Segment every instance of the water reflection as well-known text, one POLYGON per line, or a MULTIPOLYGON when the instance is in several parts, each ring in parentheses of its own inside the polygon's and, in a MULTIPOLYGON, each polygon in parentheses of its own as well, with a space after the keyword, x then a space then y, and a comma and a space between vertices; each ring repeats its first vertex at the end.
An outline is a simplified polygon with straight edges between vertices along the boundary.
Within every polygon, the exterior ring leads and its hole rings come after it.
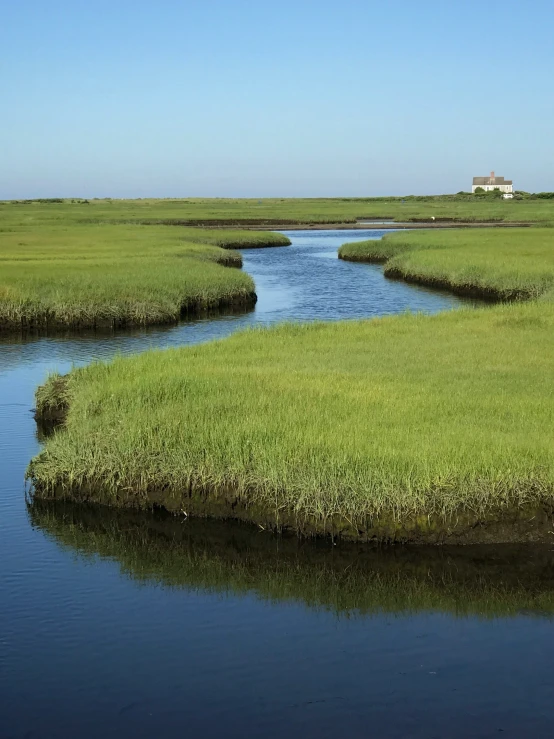
POLYGON ((175 520, 166 516, 25 503, 23 482, 26 465, 39 449, 32 412, 34 390, 50 371, 156 347, 181 346, 223 337, 243 327, 285 320, 350 319, 411 310, 433 312, 463 305, 458 297, 385 280, 380 267, 338 261, 335 251, 343 241, 381 236, 384 231, 302 232, 291 234, 293 247, 244 252, 244 269, 255 278, 259 299, 255 311, 181 323, 175 326, 121 332, 0 339, 0 695, 0 737, 134 738, 200 736, 206 739, 225 737, 409 737, 413 738, 491 736, 552 736, 552 646, 553 578, 552 552, 539 547, 412 550, 403 547, 389 551, 278 538, 232 523, 175 520))
POLYGON ((249 526, 227 522, 178 519, 169 515, 122 511, 64 503, 55 504, 36 501, 28 506, 31 522, 60 544, 86 557, 97 556, 115 560, 125 576, 140 582, 190 590, 226 593, 236 596, 251 594, 269 601, 296 601, 312 608, 320 608, 342 615, 385 613, 442 612, 457 616, 504 617, 523 613, 551 617, 554 613, 554 552, 548 547, 502 546, 372 548, 343 544, 337 547, 321 542, 274 536, 249 526))

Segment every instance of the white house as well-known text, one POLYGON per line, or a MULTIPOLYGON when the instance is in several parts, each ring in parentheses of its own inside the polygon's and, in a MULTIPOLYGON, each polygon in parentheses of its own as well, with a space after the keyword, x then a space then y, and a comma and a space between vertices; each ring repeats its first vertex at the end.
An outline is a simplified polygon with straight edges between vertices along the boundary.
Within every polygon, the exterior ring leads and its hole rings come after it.
POLYGON ((490 191, 499 190, 503 193, 503 197, 507 199, 509 198, 513 198, 513 180, 505 180, 504 177, 496 177, 494 171, 492 171, 489 177, 473 177, 472 193, 475 193, 476 189, 480 188, 485 191, 490 191))

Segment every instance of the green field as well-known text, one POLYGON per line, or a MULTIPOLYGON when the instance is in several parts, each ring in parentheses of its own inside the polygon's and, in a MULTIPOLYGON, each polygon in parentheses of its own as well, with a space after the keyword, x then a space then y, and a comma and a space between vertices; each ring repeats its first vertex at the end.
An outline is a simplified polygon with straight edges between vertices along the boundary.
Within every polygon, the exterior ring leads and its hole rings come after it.
MULTIPOLYGON (((554 505, 554 229, 537 228, 393 233, 383 240, 343 246, 342 257, 386 260, 386 273, 452 289, 517 300, 482 309, 465 309, 433 316, 409 315, 334 324, 288 325, 252 330, 206 345, 146 353, 73 370, 66 378, 54 376, 37 392, 38 416, 64 417, 64 423, 28 468, 37 498, 68 498, 112 505, 148 508, 159 505, 177 513, 241 518, 266 526, 361 539, 499 541, 550 537, 553 528, 549 513, 554 505)), ((61 261, 85 263, 96 288, 105 272, 104 252, 112 256, 115 234, 128 234, 134 270, 144 264, 150 280, 153 264, 160 264, 160 291, 166 288, 177 261, 192 261, 204 277, 208 268, 248 281, 246 274, 212 263, 229 252, 193 241, 228 238, 220 229, 204 232, 158 226, 88 225, 67 228, 72 258, 61 261), (77 230, 88 238, 77 247, 73 239, 77 230)), ((49 262, 43 230, 30 247, 39 275, 49 262)), ((14 231, 7 241, 24 238, 14 231)))
POLYGON ((438 547, 366 548, 344 545, 338 548, 306 544, 294 537, 260 536, 257 528, 231 525, 227 522, 189 520, 185 524, 179 519, 119 510, 108 511, 65 503, 57 505, 36 501, 28 507, 32 524, 71 553, 86 558, 104 557, 118 564, 123 575, 140 584, 149 584, 201 593, 252 597, 271 602, 293 602, 309 608, 333 612, 337 617, 379 613, 408 614, 420 611, 486 618, 529 616, 553 618, 554 610, 553 558, 551 548, 495 547, 492 553, 487 547, 438 547))
POLYGON ((461 293, 471 293, 502 300, 554 299, 554 229, 536 228, 532 229, 487 230, 433 231, 408 232, 389 234, 380 241, 364 241, 343 244, 339 250, 339 258, 355 262, 385 262, 385 275, 432 286, 442 287, 461 293))
POLYGON ((403 222, 437 219, 473 222, 524 222, 554 225, 554 200, 529 199, 508 201, 467 196, 440 196, 425 198, 376 198, 292 199, 282 198, 262 199, 201 199, 197 198, 183 199, 104 200, 49 202, 0 202, 0 232, 38 224, 49 225, 60 225, 91 223, 130 223, 157 224, 172 223, 184 225, 290 225, 352 223, 359 219, 382 219, 403 222))
POLYGON ((255 287, 251 278, 237 269, 227 269, 243 265, 240 254, 229 249, 290 244, 286 237, 268 232, 207 230, 158 226, 83 224, 54 225, 31 221, 0 232, 0 330, 7 331, 65 328, 115 327, 175 322, 183 315, 215 308, 254 305, 255 287))
POLYGON ((380 241, 373 240, 344 244, 339 250, 339 257, 348 261, 385 262, 385 275, 433 286, 445 287, 460 293, 472 293, 504 300, 540 298, 554 300, 554 229, 534 228, 534 229, 434 231, 404 232, 390 234, 380 241))
POLYGON ((65 426, 51 438, 29 469, 38 497, 71 497, 113 505, 152 507, 155 503, 180 512, 242 517, 265 525, 280 524, 308 532, 330 531, 349 537, 411 538, 410 526, 435 532, 433 520, 481 520, 507 510, 554 504, 554 404, 551 397, 554 374, 554 305, 545 301, 448 312, 433 316, 407 315, 357 322, 282 326, 248 331, 206 345, 146 353, 72 371, 65 381, 53 376, 37 396, 39 413, 57 406, 69 406, 65 426))

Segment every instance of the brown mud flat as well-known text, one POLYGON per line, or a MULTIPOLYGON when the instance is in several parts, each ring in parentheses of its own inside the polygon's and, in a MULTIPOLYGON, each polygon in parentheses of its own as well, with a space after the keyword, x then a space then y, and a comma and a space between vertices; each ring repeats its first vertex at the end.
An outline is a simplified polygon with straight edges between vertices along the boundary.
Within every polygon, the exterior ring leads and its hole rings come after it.
MULTIPOLYGON (((82 219, 78 223, 87 224, 131 225, 156 226, 171 226, 195 228, 216 228, 237 230, 254 228, 259 225, 265 227, 260 230, 275 230, 275 226, 286 225, 293 227, 300 222, 289 219, 256 218, 186 219, 177 219, 171 218, 163 219, 112 219, 106 220, 82 219)), ((227 242, 221 248, 229 248, 252 249, 281 246, 286 246, 287 244, 278 244, 270 242, 264 243, 247 244, 237 241, 236 243, 227 242)), ((346 222, 355 223, 355 219, 346 222)))
POLYGON ((253 291, 239 295, 222 297, 215 299, 208 304, 202 301, 191 301, 181 306, 179 316, 168 316, 164 319, 144 320, 137 321, 127 317, 93 317, 71 321, 61 321, 47 313, 30 319, 22 319, 18 321, 0 321, 0 336, 12 336, 16 334, 34 336, 50 336, 69 332, 73 334, 89 331, 111 332, 117 330, 138 329, 157 326, 176 325, 181 320, 200 318, 214 316, 229 312, 247 312, 255 307, 257 300, 257 294, 253 291))
MULTIPOLYGON (((382 223, 378 220, 361 223, 297 223, 293 224, 284 222, 275 224, 273 228, 278 226, 283 230, 311 230, 315 231, 324 230, 402 230, 435 229, 482 228, 519 228, 530 227, 535 224, 528 222, 501 222, 489 221, 483 222, 442 220, 437 219, 433 221, 404 221, 396 223, 382 223)), ((269 230, 269 227, 259 223, 256 227, 257 230, 269 230)), ((229 225, 222 225, 221 228, 225 227, 231 229, 236 227, 229 225)))
MULTIPOLYGON (((368 230, 374 227, 380 230, 445 228, 515 228, 530 227, 537 224, 530 222, 509 222, 490 220, 485 221, 455 220, 439 217, 432 220, 416 218, 395 222, 392 216, 361 218, 336 222, 314 221, 298 221, 287 219, 215 219, 199 220, 195 219, 121 220, 108 221, 113 224, 124 224, 157 225, 206 228, 206 229, 271 231, 280 230, 368 230), (382 221, 392 221, 389 223, 382 223, 382 221)), ((274 243, 248 245, 238 242, 229 242, 220 248, 249 249, 277 247, 274 243)), ((82 223, 97 223, 99 222, 87 220, 82 223)))

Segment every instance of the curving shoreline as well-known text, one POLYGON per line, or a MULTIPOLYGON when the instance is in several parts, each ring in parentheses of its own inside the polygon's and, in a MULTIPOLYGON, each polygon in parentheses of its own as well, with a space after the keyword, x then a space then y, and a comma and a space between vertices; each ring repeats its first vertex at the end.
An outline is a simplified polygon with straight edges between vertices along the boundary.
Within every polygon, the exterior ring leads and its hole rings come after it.
POLYGON ((69 228, 43 228, 37 225, 30 230, 15 230, 4 235, 0 257, 2 264, 0 283, 0 333, 47 333, 67 330, 104 329, 112 330, 177 323, 181 318, 206 315, 214 311, 243 310, 254 308, 257 298, 253 280, 241 270, 243 257, 233 247, 248 248, 284 247, 291 243, 287 236, 273 233, 195 230, 176 231, 168 229, 97 225, 86 227, 73 225, 69 228))
MULTIPOLYGON (((52 377, 37 393, 37 417, 62 425, 27 471, 37 500, 68 500, 127 508, 162 508, 177 515, 231 519, 255 523, 262 529, 367 542, 461 543, 550 541, 554 527, 554 466, 552 462, 552 404, 548 379, 552 374, 554 314, 551 301, 526 300, 548 290, 554 231, 536 229, 506 236, 490 231, 485 244, 483 232, 396 234, 381 241, 358 242, 345 248, 403 270, 402 279, 416 263, 429 284, 437 285, 437 276, 451 273, 466 284, 519 301, 487 308, 449 312, 429 316, 407 315, 356 322, 283 326, 239 334, 211 344, 141 355, 72 371, 66 378, 52 377)), ((457 289, 456 282, 442 278, 441 286, 457 289)))
POLYGON ((535 229, 528 230, 515 230, 505 234, 481 231, 440 233, 436 232, 402 233, 387 235, 381 241, 370 240, 342 244, 338 252, 338 258, 345 261, 374 264, 384 264, 385 277, 437 289, 446 290, 458 295, 478 298, 489 301, 527 301, 548 296, 554 288, 554 229, 535 229))
POLYGON ((64 425, 47 440, 44 451, 32 461, 28 471, 36 499, 77 501, 111 506, 150 509, 161 507, 177 515, 238 519, 259 524, 260 528, 347 540, 432 543, 549 541, 553 531, 554 476, 549 376, 554 317, 535 302, 448 312, 429 317, 410 315, 341 324, 287 326, 240 334, 203 346, 152 352, 72 371, 63 382, 53 377, 37 392, 38 417, 61 415, 64 425))
MULTIPOLYGON (((65 504, 137 511, 163 511, 177 517, 238 522, 258 526, 259 530, 279 534, 293 533, 304 538, 326 538, 335 541, 389 544, 446 545, 548 543, 552 541, 554 525, 554 487, 544 495, 537 491, 527 490, 525 503, 519 505, 515 497, 510 504, 504 498, 498 508, 493 504, 479 510, 472 506, 461 506, 446 513, 432 512, 401 513, 391 510, 371 515, 344 515, 338 510, 323 517, 282 505, 273 511, 267 501, 257 500, 256 491, 225 485, 203 484, 190 478, 184 487, 161 483, 134 493, 130 490, 113 491, 107 498, 101 480, 85 480, 81 483, 68 479, 40 480, 31 462, 28 473, 34 487, 32 497, 36 504, 61 506, 65 504)), ((66 424, 71 405, 68 376, 54 376, 37 390, 37 405, 35 416, 41 438, 46 439, 66 424)))
POLYGON ((544 617, 554 613, 553 555, 550 547, 503 546, 491 549, 487 546, 448 547, 362 547, 344 542, 341 547, 328 547, 290 537, 261 536, 258 527, 195 519, 184 521, 171 516, 113 509, 109 511, 95 507, 69 503, 54 504, 35 501, 27 506, 32 523, 60 545, 79 555, 106 557, 116 562, 124 575, 143 583, 161 584, 167 587, 200 589, 210 592, 255 594, 257 598, 300 602, 310 608, 325 608, 337 613, 411 613, 419 610, 468 615, 473 614, 488 618, 526 613, 544 617))

